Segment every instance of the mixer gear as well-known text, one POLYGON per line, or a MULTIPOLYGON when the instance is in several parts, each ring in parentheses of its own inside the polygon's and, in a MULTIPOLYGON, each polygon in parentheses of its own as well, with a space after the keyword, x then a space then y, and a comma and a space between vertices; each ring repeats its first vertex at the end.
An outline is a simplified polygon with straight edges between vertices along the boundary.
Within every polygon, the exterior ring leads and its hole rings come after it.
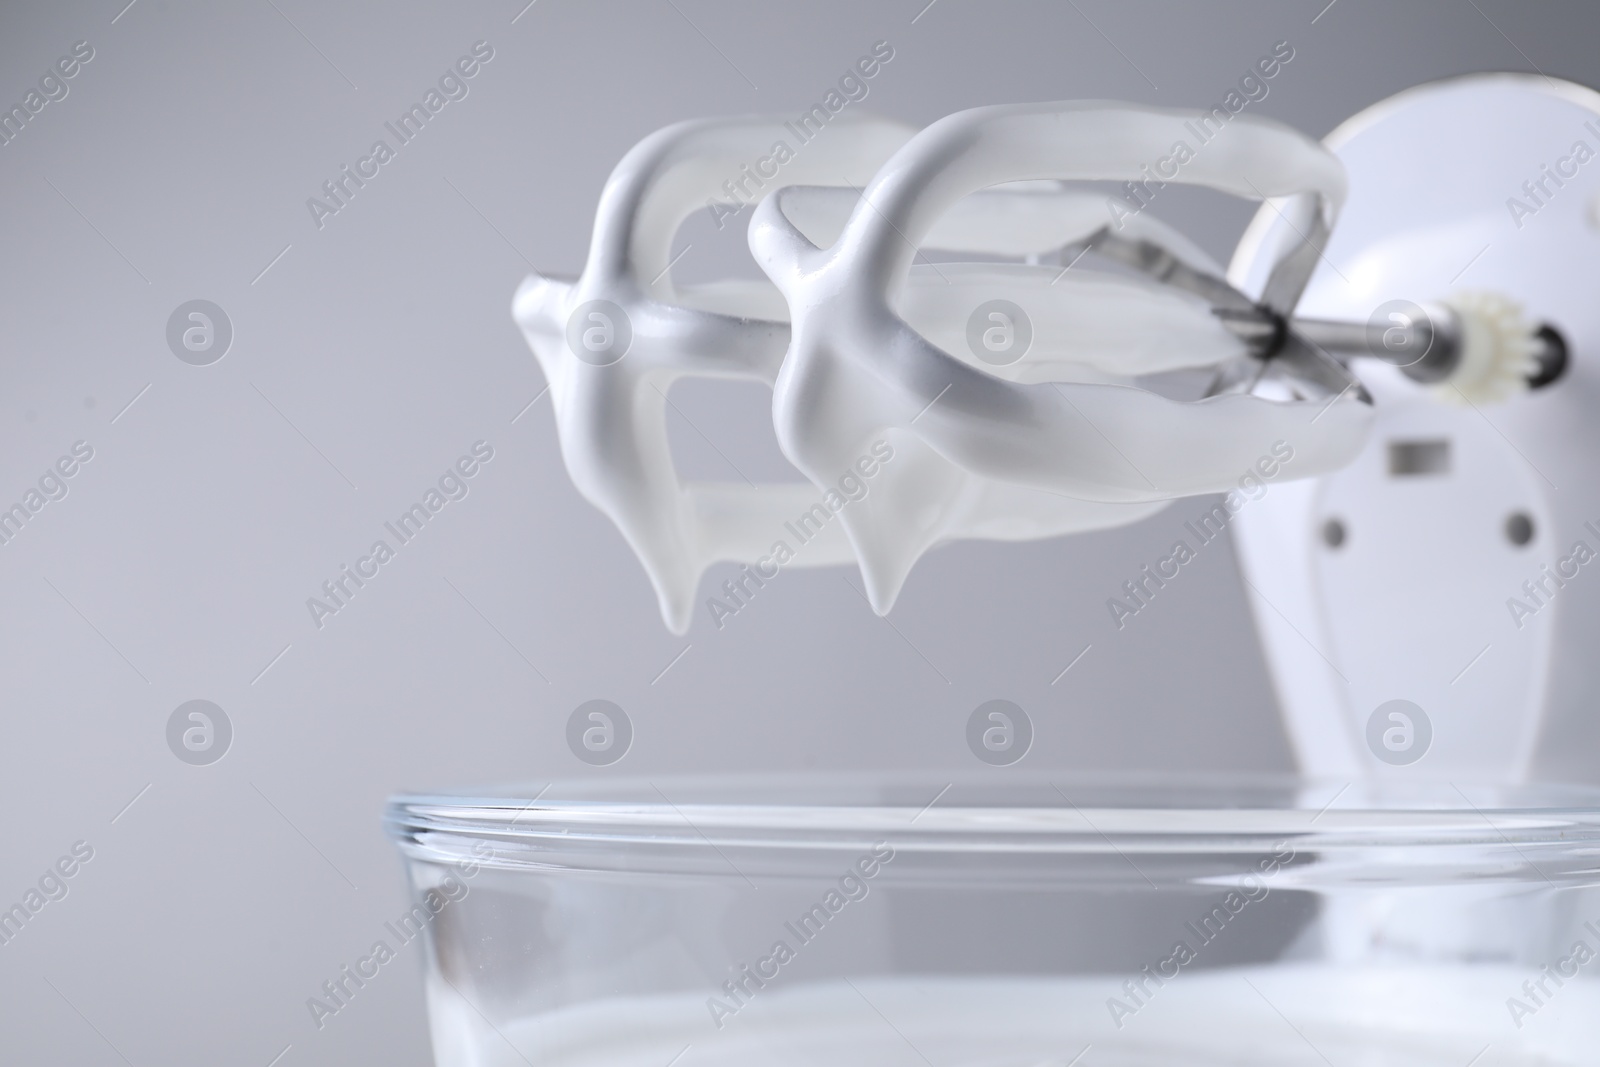
POLYGON ((1471 404, 1500 402, 1529 388, 1530 381, 1537 373, 1538 327, 1527 320, 1519 303, 1497 292, 1465 291, 1453 294, 1443 302, 1455 312, 1459 322, 1460 352, 1457 365, 1448 378, 1431 389, 1436 398, 1448 403, 1471 404))

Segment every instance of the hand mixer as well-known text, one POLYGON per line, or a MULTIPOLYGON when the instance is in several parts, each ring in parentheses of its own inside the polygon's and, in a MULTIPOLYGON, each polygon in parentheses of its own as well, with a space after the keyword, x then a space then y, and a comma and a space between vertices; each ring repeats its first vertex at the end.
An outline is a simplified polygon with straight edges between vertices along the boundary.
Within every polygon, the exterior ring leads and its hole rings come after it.
MULTIPOLYGON (((1424 773, 1444 778, 1593 780, 1593 654, 1585 645, 1600 623, 1600 583, 1585 580, 1586 562, 1597 548, 1594 461, 1600 442, 1588 399, 1594 373, 1584 362, 1600 324, 1590 289, 1600 242, 1597 167, 1584 165, 1600 147, 1600 93, 1553 78, 1501 74, 1464 77, 1407 91, 1346 121, 1326 141, 1350 175, 1351 198, 1297 308, 1297 314, 1360 323, 1389 301, 1452 298, 1472 325, 1457 328, 1466 348, 1487 343, 1499 356, 1478 389, 1428 383, 1423 362, 1403 369, 1375 358, 1359 361, 1362 380, 1376 398, 1373 433, 1350 466, 1320 478, 1280 486, 1237 517, 1234 537, 1260 635, 1301 768, 1323 778, 1424 773), (1407 724, 1374 714, 1399 698, 1430 717, 1431 746, 1414 766, 1374 759, 1372 741, 1407 724), (1549 327, 1506 316, 1506 299, 1519 302, 1549 327)), ((1237 249, 1228 277, 1247 293, 1262 285, 1276 243, 1293 237, 1269 209, 1258 213, 1237 249)))
POLYGON ((837 515, 795 561, 804 566, 858 562, 874 609, 887 613, 919 555, 958 538, 1028 539, 1137 522, 1179 497, 1227 490, 1277 445, 1293 448, 1293 470, 1261 501, 1226 498, 1264 647, 1303 771, 1349 778, 1395 772, 1367 737, 1380 706, 1407 700, 1377 727, 1429 732, 1428 773, 1516 779, 1529 774, 1536 736, 1576 736, 1587 658, 1570 647, 1600 598, 1585 593, 1575 544, 1600 545, 1584 523, 1591 431, 1576 412, 1587 381, 1579 359, 1596 324, 1577 264, 1594 255, 1594 182, 1579 168, 1595 152, 1600 96, 1550 79, 1484 75, 1414 90, 1350 120, 1323 145, 1255 116, 1235 115, 1162 180, 1202 185, 1264 202, 1226 274, 1177 232, 1136 212, 1107 212, 1105 195, 1068 182, 1150 180, 1149 160, 1174 157, 1214 115, 1091 102, 981 108, 922 129, 845 116, 771 178, 750 222, 751 251, 772 282, 679 287, 671 280, 670 239, 688 213, 726 198, 724 179, 784 135, 777 119, 706 120, 662 130, 628 153, 602 195, 588 268, 575 282, 529 278, 513 309, 551 384, 564 459, 577 487, 615 521, 648 570, 670 629, 687 630, 700 576, 716 560, 752 563, 800 513, 837 515), (666 392, 678 377, 758 379, 772 385, 778 444, 811 484, 743 486, 680 483, 665 445, 666 392), (1184 403, 1139 387, 1144 375, 1213 367, 1208 396, 1184 403), (870 495, 823 502, 878 440, 893 446, 870 495), (977 262, 913 262, 924 248, 984 257, 977 262))

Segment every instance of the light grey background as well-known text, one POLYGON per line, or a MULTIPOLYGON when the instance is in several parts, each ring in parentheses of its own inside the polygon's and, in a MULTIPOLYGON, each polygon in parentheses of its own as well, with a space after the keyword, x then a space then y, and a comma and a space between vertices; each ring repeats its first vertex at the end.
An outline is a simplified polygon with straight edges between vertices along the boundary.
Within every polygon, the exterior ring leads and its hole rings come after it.
MULTIPOLYGON (((471 781, 749 768, 967 766, 966 716, 985 699, 1014 699, 1034 717, 1033 767, 1279 768, 1289 759, 1228 551, 1211 549, 1123 632, 1113 630, 1103 601, 1165 546, 1193 504, 1132 529, 1041 544, 949 546, 921 562, 888 622, 871 615, 846 569, 786 573, 719 633, 702 611, 686 639, 665 632, 643 574, 615 530, 570 488, 556 447, 548 396, 519 414, 544 384, 507 311, 527 270, 578 271, 600 186, 622 152, 657 126, 708 113, 804 110, 880 38, 895 47, 865 106, 918 123, 976 104, 1086 96, 1209 106, 1280 39, 1297 53, 1255 109, 1319 135, 1359 108, 1419 81, 1482 69, 1531 69, 1600 83, 1593 10, 1576 3, 1180 3, 744 3, 720 0, 431 4, 249 0, 229 4, 112 1, 8 6, 0 16, 0 103, 11 105, 78 39, 96 56, 0 156, 0 502, 9 505, 80 438, 96 456, 0 555, 0 796, 9 824, 0 860, 0 907, 11 905, 78 839, 96 856, 0 955, 0 1058, 14 1063, 261 1064, 411 1064, 428 1063, 416 948, 317 1032, 304 1002, 403 908, 403 876, 377 818, 390 791, 471 781), (319 632, 304 602, 480 438, 496 452, 470 489, 319 632), (480 38, 496 55, 455 102, 319 232, 304 204, 480 38), (563 743, 569 711, 596 696, 618 701, 634 718, 635 748, 614 768, 585 767, 563 743), (205 368, 179 362, 163 339, 168 313, 195 297, 220 303, 236 330, 227 358, 205 368), (224 707, 236 731, 230 753, 211 767, 180 763, 164 740, 172 709, 199 697, 224 707)), ((674 447, 688 472, 704 476, 792 477, 774 446, 762 390, 684 387, 674 447)), ((1221 256, 1249 214, 1245 206, 1173 197, 1161 206, 1221 256)), ((682 237, 686 277, 743 269, 742 235, 697 222, 682 237)))

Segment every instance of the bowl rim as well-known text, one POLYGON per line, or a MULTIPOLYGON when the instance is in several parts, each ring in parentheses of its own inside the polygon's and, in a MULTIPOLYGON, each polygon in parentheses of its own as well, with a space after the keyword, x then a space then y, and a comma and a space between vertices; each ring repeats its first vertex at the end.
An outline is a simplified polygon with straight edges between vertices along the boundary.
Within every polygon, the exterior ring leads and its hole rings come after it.
POLYGON ((867 852, 881 843, 926 863, 1060 864, 1059 857, 1145 859, 1158 865, 1292 852, 1327 864, 1454 871, 1453 878, 1505 876, 1515 867, 1528 879, 1600 884, 1600 789, 1582 785, 1490 785, 1412 780, 1321 782, 1284 775, 1046 773, 1000 774, 911 771, 614 778, 398 794, 388 801, 385 829, 409 858, 439 861, 463 855, 472 842, 492 842, 495 866, 602 870, 721 870, 780 866, 804 856, 827 862, 867 852))

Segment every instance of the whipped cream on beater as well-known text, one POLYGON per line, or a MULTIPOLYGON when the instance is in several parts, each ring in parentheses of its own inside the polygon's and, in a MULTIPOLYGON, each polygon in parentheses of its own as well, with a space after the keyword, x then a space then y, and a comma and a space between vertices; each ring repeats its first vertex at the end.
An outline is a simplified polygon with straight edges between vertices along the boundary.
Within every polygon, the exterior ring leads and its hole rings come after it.
MULTIPOLYGON (((530 277, 518 291, 512 310, 550 383, 564 461, 577 489, 613 520, 648 571, 669 629, 686 631, 701 575, 715 561, 755 562, 874 441, 886 441, 898 458, 869 499, 842 509, 797 565, 859 564, 873 609, 887 613, 919 556, 941 542, 964 538, 1025 540, 1134 523, 1177 497, 1219 491, 1275 440, 1293 442, 1301 478, 1342 466, 1361 447, 1371 410, 1356 397, 1283 401, 1239 394, 1180 404, 1138 386, 1139 375, 1236 362, 1247 350, 1200 295, 1150 277, 1035 262, 1106 227, 1105 197, 1063 185, 1063 181, 1136 179, 1199 114, 1092 102, 977 108, 920 130, 847 113, 787 162, 752 217, 750 247, 770 281, 681 286, 672 279, 671 240, 685 217, 719 196, 728 170, 779 135, 781 119, 743 118, 689 122, 651 134, 620 162, 601 197, 588 265, 575 282, 530 277), (780 447, 812 485, 686 482, 677 475, 666 439, 667 392, 685 376, 760 381, 775 388, 773 414, 780 447), (924 247, 979 257, 970 262, 911 263, 924 247), (982 346, 1011 346, 1022 329, 1028 341, 1000 360, 982 346)), ((1310 234, 1326 233, 1344 193, 1341 164, 1317 143, 1277 123, 1240 115, 1173 179, 1279 203, 1310 234)), ((1191 243, 1151 218, 1129 217, 1120 236, 1144 241, 1197 270, 1220 273, 1191 243)), ((1292 304, 1315 259, 1291 244, 1263 293, 1263 304, 1292 304)))

